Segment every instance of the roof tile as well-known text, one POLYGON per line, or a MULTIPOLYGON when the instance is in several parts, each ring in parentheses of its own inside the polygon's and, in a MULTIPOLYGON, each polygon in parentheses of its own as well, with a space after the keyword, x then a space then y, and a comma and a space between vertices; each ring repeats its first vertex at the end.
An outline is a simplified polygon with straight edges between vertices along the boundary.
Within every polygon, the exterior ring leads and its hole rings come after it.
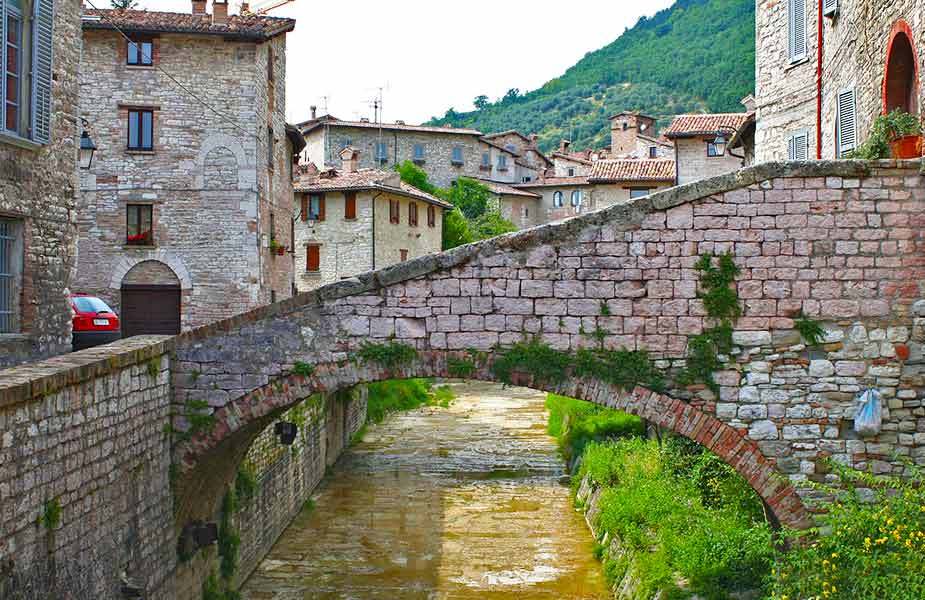
POLYGON ((98 9, 84 9, 83 29, 122 30, 126 32, 150 32, 206 34, 230 36, 257 39, 267 39, 279 34, 294 30, 295 19, 250 15, 229 15, 225 23, 214 23, 210 14, 199 14, 136 10, 98 9))
POLYGON ((722 133, 733 134, 747 119, 750 113, 717 113, 715 114, 692 114, 676 116, 668 129, 663 132, 664 136, 670 138, 703 135, 714 135, 722 133))
POLYGON ((626 160, 603 160, 594 162, 588 178, 591 183, 618 181, 675 181, 675 164, 674 160, 652 159, 642 159, 638 160, 628 159, 626 160))

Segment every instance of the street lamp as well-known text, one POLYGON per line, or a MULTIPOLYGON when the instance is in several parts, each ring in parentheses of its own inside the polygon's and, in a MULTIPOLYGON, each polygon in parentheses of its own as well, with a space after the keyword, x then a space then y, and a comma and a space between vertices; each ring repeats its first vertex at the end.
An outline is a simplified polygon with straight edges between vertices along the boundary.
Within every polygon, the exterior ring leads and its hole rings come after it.
POLYGON ((80 138, 79 157, 79 166, 83 169, 89 169, 92 163, 94 154, 97 148, 86 130, 83 130, 80 138))

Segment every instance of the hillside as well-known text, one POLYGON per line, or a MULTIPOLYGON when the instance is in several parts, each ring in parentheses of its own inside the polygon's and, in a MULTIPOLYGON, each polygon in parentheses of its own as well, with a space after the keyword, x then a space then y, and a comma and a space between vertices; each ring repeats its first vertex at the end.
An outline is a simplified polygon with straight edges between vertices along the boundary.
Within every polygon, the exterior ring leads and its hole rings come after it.
POLYGON ((541 146, 545 151, 554 148, 560 139, 571 137, 575 148, 600 147, 609 142, 608 116, 623 110, 640 110, 658 118, 660 127, 666 127, 674 113, 702 111, 731 112, 743 110, 738 100, 754 91, 754 6, 754 0, 678 0, 673 6, 639 22, 606 47, 588 54, 561 76, 526 94, 513 90, 496 102, 483 102, 480 110, 462 113, 450 109, 443 118, 433 118, 431 123, 478 128, 487 133, 511 129, 539 133, 541 146))

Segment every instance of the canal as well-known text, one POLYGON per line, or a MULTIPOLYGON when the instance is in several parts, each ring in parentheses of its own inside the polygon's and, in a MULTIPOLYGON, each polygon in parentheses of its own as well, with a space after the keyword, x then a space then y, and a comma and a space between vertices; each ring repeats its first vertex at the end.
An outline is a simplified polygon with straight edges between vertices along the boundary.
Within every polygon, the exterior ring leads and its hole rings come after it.
POLYGON ((571 508, 564 462, 558 456, 555 441, 545 433, 544 393, 483 383, 451 383, 456 399, 449 408, 429 407, 395 415, 368 430, 363 442, 349 449, 322 483, 310 503, 292 523, 242 588, 243 597, 253 600, 336 599, 374 600, 437 599, 606 599, 606 585, 598 562, 592 556, 592 539, 580 515, 571 508))

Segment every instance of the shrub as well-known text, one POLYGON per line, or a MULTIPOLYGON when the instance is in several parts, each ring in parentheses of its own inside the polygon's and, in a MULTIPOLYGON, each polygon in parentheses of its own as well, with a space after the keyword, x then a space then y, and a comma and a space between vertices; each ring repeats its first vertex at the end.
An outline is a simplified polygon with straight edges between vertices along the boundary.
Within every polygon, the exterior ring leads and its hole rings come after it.
POLYGON ((423 379, 410 379, 406 380, 392 380, 375 383, 368 386, 367 422, 374 423, 380 423, 391 413, 410 410, 423 406, 448 406, 454 397, 451 389, 447 386, 442 386, 434 390, 429 380, 423 379))
POLYGON ((548 393, 546 403, 549 412, 548 433, 558 438, 560 450, 565 460, 571 462, 574 457, 581 456, 587 445, 593 442, 643 434, 642 422, 638 417, 580 400, 548 393))

